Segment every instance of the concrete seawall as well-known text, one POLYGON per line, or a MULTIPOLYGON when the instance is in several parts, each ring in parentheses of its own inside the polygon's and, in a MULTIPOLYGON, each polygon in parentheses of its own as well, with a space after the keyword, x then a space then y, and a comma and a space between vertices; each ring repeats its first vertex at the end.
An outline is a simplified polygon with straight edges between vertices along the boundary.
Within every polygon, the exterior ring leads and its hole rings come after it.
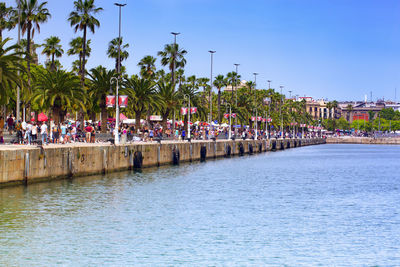
POLYGON ((97 144, 56 145, 43 147, 14 146, 6 148, 0 148, 0 186, 14 184, 25 184, 36 181, 88 175, 117 171, 179 163, 221 157, 226 157, 264 152, 325 143, 325 139, 279 140, 224 140, 183 142, 141 143, 121 145, 97 144))
POLYGON ((326 139, 326 143, 333 144, 385 144, 400 145, 400 138, 379 138, 359 137, 329 137, 326 139))

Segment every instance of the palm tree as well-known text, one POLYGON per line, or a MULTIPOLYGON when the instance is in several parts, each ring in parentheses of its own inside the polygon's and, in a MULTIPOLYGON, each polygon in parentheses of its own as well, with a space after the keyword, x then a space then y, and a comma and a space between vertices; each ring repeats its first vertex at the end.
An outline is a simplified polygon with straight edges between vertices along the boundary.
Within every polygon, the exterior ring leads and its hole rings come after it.
MULTIPOLYGON (((81 71, 83 52, 83 41, 82 37, 77 37, 73 39, 72 39, 69 44, 71 48, 67 50, 67 54, 70 55, 78 55, 80 58, 72 63, 72 67, 73 71, 81 75, 81 71)), ((90 39, 86 41, 86 55, 84 56, 88 57, 90 56, 91 50, 90 43, 91 45, 91 41, 90 39)), ((86 64, 87 63, 87 59, 85 63, 86 64)))
POLYGON ((171 73, 171 83, 174 88, 174 84, 175 86, 174 73, 176 68, 182 68, 184 67, 186 63, 186 59, 184 57, 187 53, 187 51, 183 49, 180 49, 178 44, 169 44, 165 45, 164 50, 158 52, 158 56, 161 56, 161 62, 162 66, 167 66, 168 64, 168 67, 171 73))
POLYGON ((221 114, 220 110, 221 102, 221 88, 225 86, 226 86, 226 81, 223 75, 219 75, 217 76, 216 76, 214 81, 213 84, 218 90, 218 121, 221 122, 221 114))
POLYGON ((2 2, 0 4, 0 39, 2 39, 2 31, 6 29, 10 30, 11 29, 15 26, 15 20, 12 19, 13 13, 13 8, 11 7, 6 7, 6 3, 2 2))
POLYGON ((140 67, 140 72, 141 76, 147 79, 151 79, 154 77, 156 68, 155 66, 156 58, 153 57, 149 55, 147 55, 141 59, 137 65, 140 67))
MULTIPOLYGON (((48 9, 46 8, 47 2, 39 3, 39 0, 20 0, 21 17, 20 19, 22 34, 26 33, 27 46, 26 52, 27 50, 27 67, 28 75, 30 72, 30 64, 31 42, 31 37, 33 40, 35 29, 40 33, 40 24, 46 22, 51 16, 48 9)), ((28 77, 28 87, 30 82, 28 77)))
MULTIPOLYGON (((226 84, 230 86, 231 86, 232 91, 231 92, 231 99, 233 100, 234 95, 234 91, 233 88, 236 87, 237 87, 238 83, 240 83, 240 77, 242 77, 235 72, 228 72, 226 78, 226 84)), ((236 91, 238 88, 235 88, 236 91)))
POLYGON ((145 112, 149 105, 155 104, 156 100, 156 90, 154 84, 150 79, 140 78, 136 76, 131 76, 133 77, 125 79, 123 84, 124 88, 121 92, 127 95, 129 99, 128 109, 131 109, 135 114, 135 124, 136 129, 140 129, 140 120, 143 113, 145 112))
POLYGON ((98 13, 103 10, 101 7, 96 7, 94 4, 94 0, 74 0, 74 6, 75 10, 70 13, 68 20, 71 26, 74 26, 75 33, 79 30, 83 31, 82 44, 82 57, 80 69, 81 73, 81 80, 82 88, 84 85, 85 74, 86 54, 86 49, 87 29, 89 29, 94 35, 96 27, 100 27, 100 22, 92 15, 98 13))
MULTIPOLYGON (((38 55, 36 51, 36 49, 40 47, 42 45, 36 44, 35 44, 33 40, 31 40, 30 45, 30 52, 29 54, 31 61, 32 62, 37 65, 38 63, 38 55)), ((25 55, 28 55, 28 53, 26 49, 27 45, 27 39, 21 39, 20 42, 20 50, 25 52, 25 55)))
POLYGON ((172 111, 176 108, 179 103, 180 99, 178 92, 175 92, 175 88, 173 87, 171 83, 167 83, 163 81, 162 81, 157 84, 157 91, 159 106, 159 110, 162 116, 162 121, 161 123, 163 127, 163 129, 167 129, 167 121, 168 117, 172 111))
POLYGON ((101 133, 105 133, 107 129, 106 124, 107 126, 107 116, 108 118, 106 103, 106 97, 110 90, 111 86, 110 79, 115 76, 115 70, 108 70, 102 66, 98 66, 98 67, 91 69, 89 73, 89 98, 91 99, 93 106, 98 107, 101 113, 101 133))
POLYGON ((121 62, 129 57, 129 52, 125 49, 129 48, 129 44, 123 44, 123 39, 121 36, 120 40, 118 37, 110 41, 108 47, 107 54, 109 58, 114 58, 115 60, 115 66, 116 72, 120 71, 121 73, 121 62), (120 58, 120 62, 118 64, 118 54, 120 58))
POLYGON ((348 104, 346 108, 348 113, 347 116, 347 120, 350 122, 352 116, 351 116, 353 109, 353 105, 349 104, 348 104))
POLYGON ((85 110, 85 92, 81 90, 79 78, 71 72, 67 72, 63 70, 52 71, 47 70, 39 72, 35 86, 35 91, 31 101, 37 103, 39 107, 44 108, 42 109, 51 107, 52 115, 56 124, 62 121, 67 111, 75 106, 77 106, 84 110, 85 110))
POLYGON ((7 38, 5 39, 0 39, 0 103, 5 104, 8 98, 9 93, 11 89, 16 84, 20 86, 22 82, 17 72, 24 72, 25 70, 24 66, 21 63, 22 52, 18 50, 18 45, 13 45, 6 48, 6 43, 12 39, 7 38))
POLYGON ((58 37, 54 36, 50 36, 49 38, 45 39, 46 44, 43 44, 44 48, 42 52, 42 54, 46 55, 49 59, 51 56, 51 61, 50 70, 54 71, 56 67, 55 64, 55 57, 59 58, 60 57, 61 57, 64 52, 61 45, 58 43, 60 43, 60 39, 58 37))

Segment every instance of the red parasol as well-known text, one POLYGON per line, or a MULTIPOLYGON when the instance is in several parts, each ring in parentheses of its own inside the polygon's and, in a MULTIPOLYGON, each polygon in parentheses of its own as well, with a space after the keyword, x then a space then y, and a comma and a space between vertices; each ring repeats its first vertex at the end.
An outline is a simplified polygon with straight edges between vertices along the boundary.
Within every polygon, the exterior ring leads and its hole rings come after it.
POLYGON ((39 122, 48 121, 48 117, 43 113, 40 113, 38 116, 38 120, 39 122))

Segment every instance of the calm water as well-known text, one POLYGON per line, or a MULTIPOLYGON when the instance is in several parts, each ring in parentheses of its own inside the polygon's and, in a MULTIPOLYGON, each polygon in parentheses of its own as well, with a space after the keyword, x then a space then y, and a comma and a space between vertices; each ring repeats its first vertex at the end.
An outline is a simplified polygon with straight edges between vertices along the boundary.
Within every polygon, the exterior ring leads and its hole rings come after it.
POLYGON ((232 265, 273 266, 277 265, 298 266, 333 266, 400 266, 400 146, 344 145, 320 145, 238 158, 226 159, 145 170, 141 173, 129 172, 45 183, 0 189, 0 266, 47 266, 51 265, 96 266, 124 266, 128 265, 165 266, 185 265, 190 266, 228 266, 232 265))

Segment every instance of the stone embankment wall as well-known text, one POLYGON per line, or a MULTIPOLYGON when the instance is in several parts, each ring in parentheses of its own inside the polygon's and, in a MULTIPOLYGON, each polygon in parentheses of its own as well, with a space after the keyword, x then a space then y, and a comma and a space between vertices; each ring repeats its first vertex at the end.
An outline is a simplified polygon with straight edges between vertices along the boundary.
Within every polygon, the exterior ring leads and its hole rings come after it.
POLYGON ((214 158, 257 153, 273 150, 277 150, 325 143, 324 139, 279 140, 229 140, 181 142, 149 143, 118 145, 99 144, 65 145, 42 147, 21 147, 17 146, 6 149, 0 149, 0 185, 11 184, 24 184, 35 181, 105 173, 114 171, 163 165, 214 158))
POLYGON ((400 145, 400 138, 379 138, 359 137, 330 137, 326 139, 326 143, 333 144, 387 144, 400 145))

